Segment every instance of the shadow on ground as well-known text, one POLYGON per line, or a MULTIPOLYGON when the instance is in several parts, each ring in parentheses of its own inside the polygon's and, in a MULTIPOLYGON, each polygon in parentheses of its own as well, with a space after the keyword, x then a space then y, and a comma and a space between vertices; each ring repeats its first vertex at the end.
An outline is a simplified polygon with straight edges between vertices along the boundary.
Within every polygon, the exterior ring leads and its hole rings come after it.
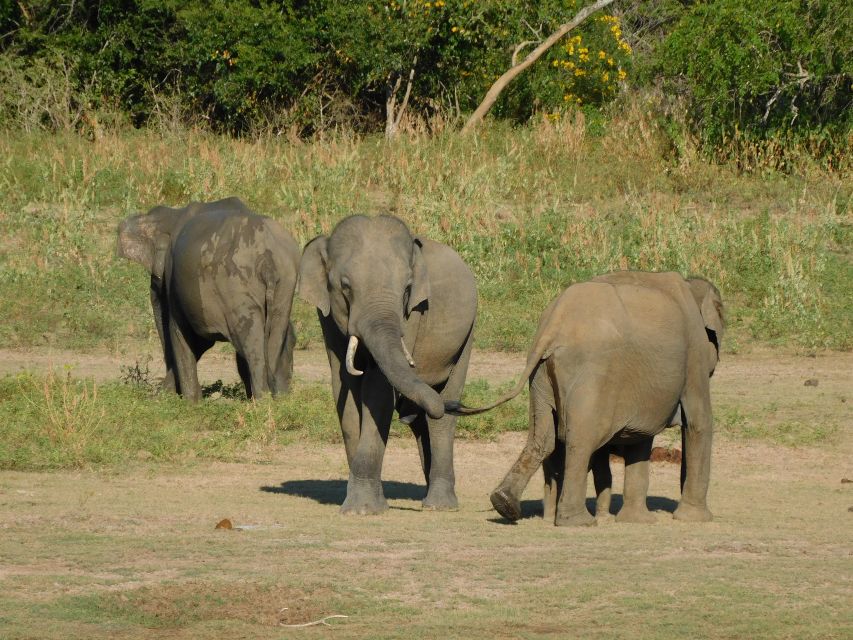
MULTIPOLYGON (((321 504, 334 505, 341 505, 346 497, 347 480, 338 479, 333 480, 296 480, 286 481, 276 486, 261 486, 259 491, 309 498, 321 504)), ((422 500, 427 492, 425 486, 411 483, 392 481, 382 481, 385 498, 392 500, 422 500)))
MULTIPOLYGON (((672 514, 678 506, 678 502, 669 498, 658 496, 649 496, 647 499, 647 505, 650 511, 664 511, 672 514)), ((521 503, 522 520, 536 517, 543 518, 543 506, 541 500, 523 500, 521 503)), ((616 515, 623 505, 623 496, 619 494, 612 494, 610 513, 616 515)), ((499 517, 489 518, 489 522, 499 524, 510 525, 515 524, 515 521, 498 516, 499 517)), ((591 514, 595 513, 595 498, 588 498, 586 501, 586 507, 591 514)))

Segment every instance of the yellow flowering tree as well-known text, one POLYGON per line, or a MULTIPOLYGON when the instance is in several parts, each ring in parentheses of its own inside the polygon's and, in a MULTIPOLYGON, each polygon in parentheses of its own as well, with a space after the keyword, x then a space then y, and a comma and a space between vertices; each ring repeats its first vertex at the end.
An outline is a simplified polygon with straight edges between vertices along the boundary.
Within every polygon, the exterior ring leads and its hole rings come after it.
POLYGON ((620 84, 627 79, 627 69, 631 62, 632 48, 623 36, 619 16, 606 14, 595 18, 590 28, 583 34, 573 35, 554 55, 550 65, 559 71, 563 94, 563 102, 567 105, 600 105, 614 98, 618 91, 620 84))

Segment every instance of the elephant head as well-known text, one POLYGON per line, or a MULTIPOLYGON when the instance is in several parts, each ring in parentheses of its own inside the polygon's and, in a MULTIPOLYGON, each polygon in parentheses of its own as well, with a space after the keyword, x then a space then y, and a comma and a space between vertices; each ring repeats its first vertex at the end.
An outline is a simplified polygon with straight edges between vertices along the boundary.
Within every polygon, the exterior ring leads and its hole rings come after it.
POLYGON ((688 283, 703 320, 710 345, 713 345, 714 350, 710 359, 710 372, 712 375, 719 358, 719 349, 725 329, 724 310, 720 292, 713 284, 704 278, 695 277, 688 279, 688 283))
POLYGON ((323 318, 331 317, 341 334, 349 338, 345 360, 348 373, 355 376, 363 374, 355 367, 355 355, 360 341, 369 352, 372 360, 365 366, 377 366, 388 380, 398 391, 421 407, 431 418, 439 418, 444 414, 443 402, 437 392, 416 376, 413 362, 402 340, 405 323, 414 310, 428 304, 430 286, 421 241, 413 236, 403 222, 391 216, 370 217, 358 215, 343 219, 330 235, 317 237, 305 247, 300 265, 299 291, 302 298, 316 307, 323 318))
POLYGON ((121 222, 118 229, 117 255, 138 263, 145 267, 154 279, 162 281, 164 275, 166 259, 170 244, 172 232, 180 217, 181 212, 167 207, 156 207, 147 213, 130 217, 121 222))

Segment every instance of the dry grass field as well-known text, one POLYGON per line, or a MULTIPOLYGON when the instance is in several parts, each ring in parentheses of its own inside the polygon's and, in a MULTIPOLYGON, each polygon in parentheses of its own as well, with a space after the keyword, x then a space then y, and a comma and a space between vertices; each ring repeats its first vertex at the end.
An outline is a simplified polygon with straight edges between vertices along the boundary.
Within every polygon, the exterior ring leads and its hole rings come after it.
MULTIPOLYGON (((523 433, 506 433, 489 440, 459 440, 456 463, 461 510, 452 514, 421 511, 423 487, 413 440, 405 435, 390 440, 383 474, 391 510, 379 517, 343 517, 337 513, 345 493, 346 463, 342 446, 308 441, 277 447, 261 462, 226 463, 200 460, 169 464, 140 459, 118 467, 50 472, 0 472, 0 636, 5 639, 116 638, 418 638, 849 638, 853 630, 853 483, 851 415, 853 355, 841 353, 808 357, 757 349, 748 354, 726 355, 713 381, 718 423, 709 501, 716 520, 703 526, 674 522, 670 515, 678 498, 678 465, 653 463, 649 503, 658 515, 654 525, 616 524, 612 517, 589 529, 558 529, 541 521, 539 479, 532 481, 523 502, 527 517, 512 526, 492 511, 487 497, 522 446, 523 433), (821 425, 828 430, 818 446, 768 443, 768 430, 791 434, 821 425), (309 623, 330 615, 348 615, 326 621, 335 627, 286 628, 279 625, 309 623), (213 529, 222 518, 231 519, 234 530, 213 529)), ((473 362, 472 376, 506 380, 521 368, 522 356, 485 353, 473 362)), ((621 464, 613 463, 617 493, 621 484, 621 464)), ((208 375, 224 373, 213 357, 208 375)), ((660 444, 669 445, 675 436, 665 432, 660 444)), ((318 355, 303 352, 305 366, 318 355)))

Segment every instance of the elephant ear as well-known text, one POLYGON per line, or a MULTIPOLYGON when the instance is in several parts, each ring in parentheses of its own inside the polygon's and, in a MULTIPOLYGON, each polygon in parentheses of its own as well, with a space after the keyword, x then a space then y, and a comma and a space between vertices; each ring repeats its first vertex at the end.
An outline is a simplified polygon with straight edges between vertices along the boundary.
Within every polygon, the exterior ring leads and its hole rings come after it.
POLYGON ((181 221, 181 211, 159 206, 146 213, 130 217, 121 222, 118 229, 117 255, 141 264, 154 278, 162 280, 165 272, 166 258, 170 250, 172 237, 181 221))
POLYGON ((413 272, 411 288, 407 305, 406 313, 407 317, 420 305, 424 303, 428 300, 430 293, 430 286, 428 273, 425 260, 422 249, 423 243, 420 238, 415 238, 414 243, 412 268, 413 272))
POLYGON ((719 342, 722 338, 725 327, 722 297, 716 287, 708 281, 701 278, 693 278, 688 281, 692 292, 700 311, 706 330, 709 334, 709 338, 719 350, 719 342))
POLYGON ((128 259, 144 266, 150 273, 153 269, 154 257, 154 248, 152 239, 144 236, 140 231, 138 217, 133 217, 122 221, 119 225, 117 233, 117 247, 116 252, 117 256, 128 259))
POLYGON ((141 224, 139 217, 127 219, 120 224, 118 230, 117 255, 142 265, 152 276, 162 279, 165 269, 165 260, 169 248, 170 238, 169 234, 153 231, 149 225, 141 224))
POLYGON ((328 238, 324 236, 318 236, 309 242, 304 249, 299 268, 299 295, 302 299, 318 308, 324 317, 328 316, 330 312, 330 299, 328 283, 327 260, 327 248, 328 238))

